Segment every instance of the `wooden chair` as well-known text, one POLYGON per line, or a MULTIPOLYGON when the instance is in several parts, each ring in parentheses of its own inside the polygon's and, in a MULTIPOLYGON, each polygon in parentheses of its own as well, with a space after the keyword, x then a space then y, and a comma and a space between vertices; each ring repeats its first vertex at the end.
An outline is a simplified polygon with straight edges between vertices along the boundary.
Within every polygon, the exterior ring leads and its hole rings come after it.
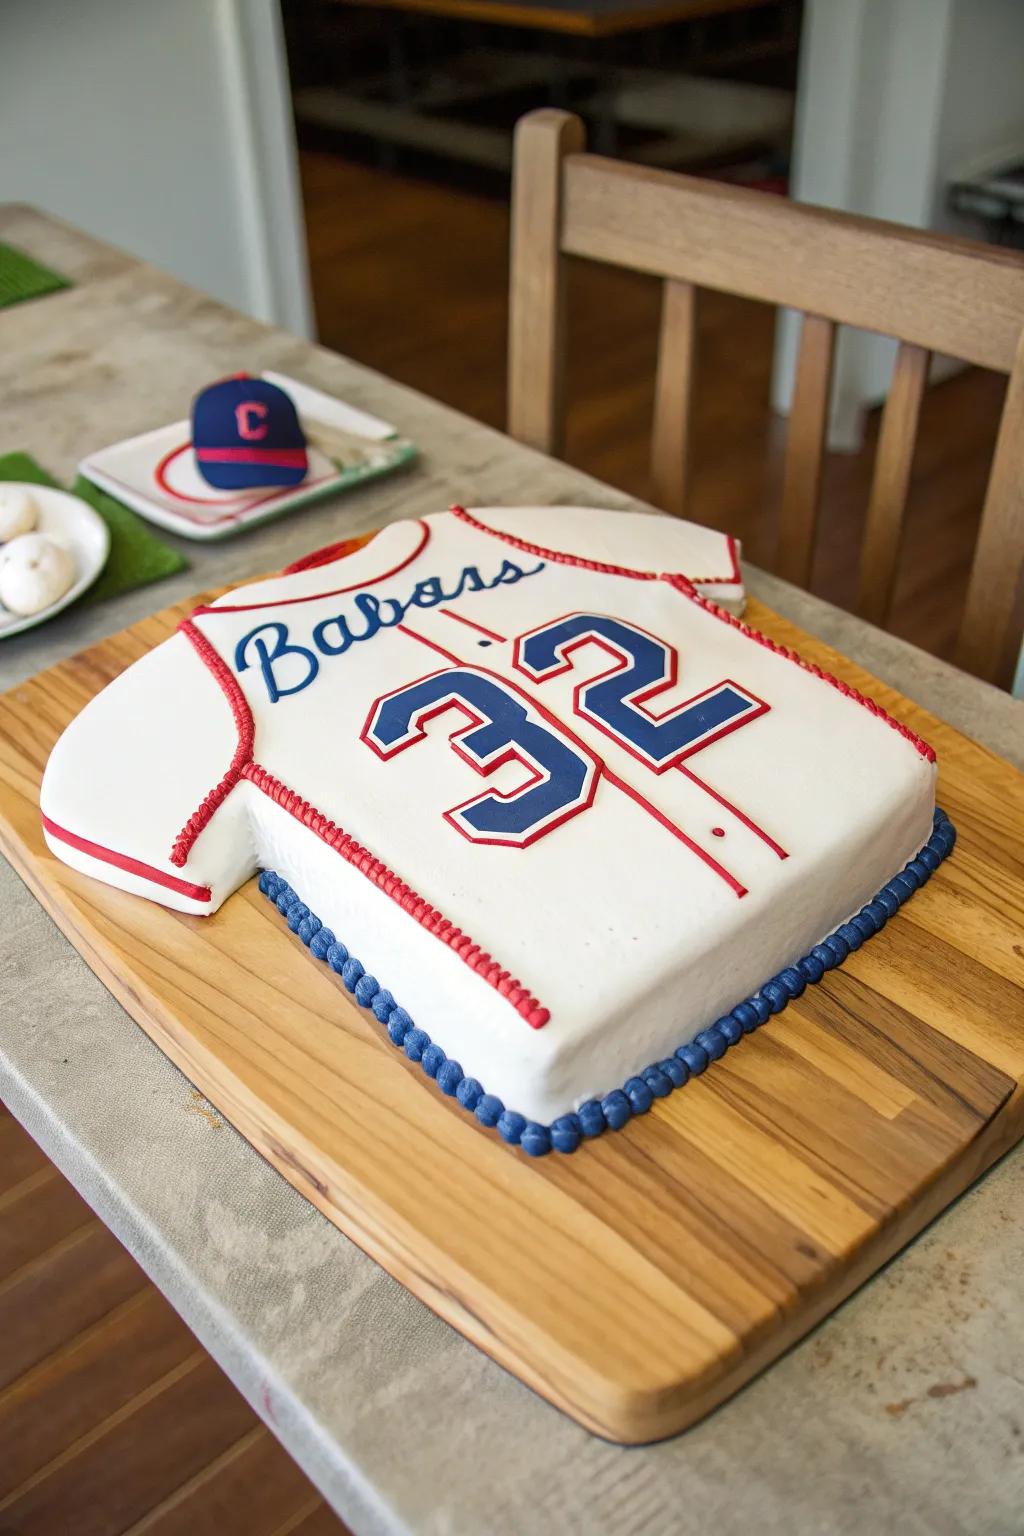
POLYGON ((664 279, 652 451, 655 500, 677 515, 686 503, 694 377, 695 298, 701 286, 800 310, 803 318, 787 446, 777 565, 779 574, 803 586, 809 581, 818 519, 832 360, 837 327, 845 324, 894 337, 900 342, 880 433, 861 564, 859 611, 875 623, 885 624, 891 602, 918 419, 932 351, 1010 375, 957 648, 958 664, 990 680, 1007 681, 1021 636, 1021 573, 1024 562, 1024 260, 1016 253, 786 201, 782 198, 585 154, 584 127, 575 115, 543 109, 521 119, 516 131, 512 211, 508 430, 515 438, 557 456, 563 442, 563 296, 565 256, 580 256, 652 274, 664 279))

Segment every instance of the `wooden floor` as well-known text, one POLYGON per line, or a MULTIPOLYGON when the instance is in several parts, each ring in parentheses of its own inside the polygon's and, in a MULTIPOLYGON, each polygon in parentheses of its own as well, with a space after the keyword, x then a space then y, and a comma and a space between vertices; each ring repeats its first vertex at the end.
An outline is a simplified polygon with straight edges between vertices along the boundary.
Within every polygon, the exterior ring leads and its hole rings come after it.
MULTIPOLYGON (((347 162, 330 153, 305 151, 301 159, 314 294, 322 342, 493 425, 504 426, 508 211, 503 202, 347 162)), ((710 293, 701 295, 697 456, 691 517, 741 535, 748 558, 771 569, 774 557, 776 508, 781 487, 784 424, 768 409, 773 312, 763 306, 710 293)), ((928 391, 924 408, 892 630, 937 654, 951 655, 1004 388, 1003 379, 971 369, 928 391)), ((574 261, 570 289, 568 457, 573 463, 634 494, 649 497, 647 458, 652 407, 659 286, 653 279, 574 261)), ((824 483, 824 522, 812 589, 844 607, 854 605, 856 565, 877 432, 876 412, 862 453, 830 456, 824 483)))
POLYGON ((252 1536, 342 1536, 345 1529, 144 1273, 0 1104, 0 1536, 252 1536))

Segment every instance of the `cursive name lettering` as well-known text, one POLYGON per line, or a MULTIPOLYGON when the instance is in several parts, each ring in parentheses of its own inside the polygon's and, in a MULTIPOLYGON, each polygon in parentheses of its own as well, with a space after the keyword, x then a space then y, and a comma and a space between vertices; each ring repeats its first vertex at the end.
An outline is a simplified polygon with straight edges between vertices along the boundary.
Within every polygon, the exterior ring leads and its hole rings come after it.
POLYGON ((404 600, 393 597, 379 597, 373 592, 356 593, 348 610, 318 621, 310 635, 311 646, 292 640, 287 622, 268 619, 240 638, 234 653, 234 667, 239 674, 255 666, 260 670, 270 703, 276 704, 283 697, 301 692, 317 678, 322 658, 341 656, 353 646, 373 639, 381 631, 398 625, 411 608, 429 609, 455 600, 467 592, 477 592, 514 584, 544 570, 544 561, 525 569, 506 558, 495 576, 484 580, 476 566, 465 566, 453 587, 446 587, 442 577, 431 577, 417 582, 411 594, 404 600))

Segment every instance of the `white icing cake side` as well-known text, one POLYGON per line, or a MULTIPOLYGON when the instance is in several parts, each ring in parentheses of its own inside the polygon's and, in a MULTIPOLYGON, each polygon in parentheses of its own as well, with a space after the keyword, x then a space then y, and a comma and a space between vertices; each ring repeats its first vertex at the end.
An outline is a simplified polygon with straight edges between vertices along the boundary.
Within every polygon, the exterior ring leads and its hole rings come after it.
POLYGON ((670 520, 573 508, 486 509, 393 525, 353 556, 233 591, 106 688, 64 733, 47 766, 40 800, 52 852, 89 874, 187 911, 212 911, 260 866, 276 870, 447 1053, 511 1109, 546 1123, 674 1051, 850 916, 917 852, 931 832, 935 766, 894 724, 710 610, 665 572, 700 579, 702 590, 735 609, 743 599, 732 546, 722 535, 670 520), (252 720, 252 751, 241 750, 237 718, 252 720))

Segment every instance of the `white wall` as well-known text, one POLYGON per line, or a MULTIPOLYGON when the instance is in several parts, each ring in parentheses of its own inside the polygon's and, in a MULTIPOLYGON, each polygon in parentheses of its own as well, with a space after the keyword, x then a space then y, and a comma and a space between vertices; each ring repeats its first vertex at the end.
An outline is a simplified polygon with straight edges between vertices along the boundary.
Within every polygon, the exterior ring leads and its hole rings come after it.
MULTIPOLYGON (((1011 141, 1024 146, 1024 0, 806 0, 791 191, 798 200, 923 227, 957 230, 981 238, 980 227, 959 222, 946 209, 946 184, 972 157, 1011 141)), ((843 331, 835 369, 831 446, 859 447, 864 411, 886 397, 895 346, 886 340, 843 331)), ((797 337, 793 316, 783 316, 778 331, 773 399, 777 409, 788 409, 797 337)))
POLYGON ((311 309, 287 77, 277 0, 0 0, 0 201, 28 201, 172 272, 186 281, 262 319, 312 335, 311 309))
POLYGON ((935 148, 936 180, 930 225, 979 238, 979 223, 960 218, 945 207, 944 182, 977 160, 1003 148, 1024 158, 1024 4, 1019 0, 954 0, 948 33, 946 79, 935 148))

